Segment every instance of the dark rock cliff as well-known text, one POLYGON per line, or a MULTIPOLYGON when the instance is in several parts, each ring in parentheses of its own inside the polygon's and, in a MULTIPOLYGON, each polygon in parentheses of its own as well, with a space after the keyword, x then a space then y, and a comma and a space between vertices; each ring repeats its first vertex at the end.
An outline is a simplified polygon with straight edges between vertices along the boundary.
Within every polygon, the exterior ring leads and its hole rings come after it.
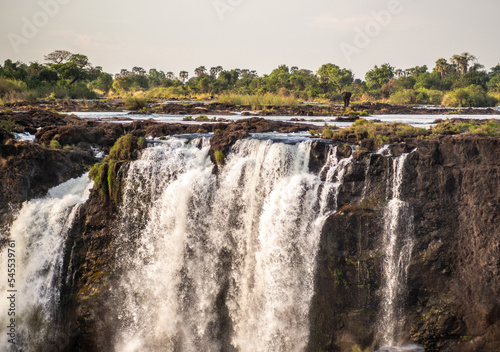
MULTIPOLYGON (((402 197, 411 207, 414 215, 413 224, 414 244, 408 273, 408 296, 405 302, 406 340, 419 343, 429 351, 500 351, 500 282, 499 278, 500 262, 500 142, 499 138, 447 137, 432 141, 411 140, 391 148, 394 155, 416 148, 408 157, 404 166, 402 197)), ((385 253, 381 252, 383 228, 383 210, 388 198, 387 179, 392 171, 389 159, 378 154, 366 154, 353 161, 346 175, 339 196, 339 210, 328 218, 322 233, 316 278, 316 291, 311 312, 311 335, 309 351, 350 351, 354 344, 364 348, 374 348, 379 343, 377 333, 381 292, 382 263, 385 253)))

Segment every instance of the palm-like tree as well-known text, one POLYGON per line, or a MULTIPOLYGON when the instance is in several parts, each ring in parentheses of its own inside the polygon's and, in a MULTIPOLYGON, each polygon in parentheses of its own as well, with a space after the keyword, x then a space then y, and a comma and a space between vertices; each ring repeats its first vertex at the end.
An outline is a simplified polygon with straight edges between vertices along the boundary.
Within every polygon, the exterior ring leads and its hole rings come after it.
POLYGON ((440 74, 441 80, 445 79, 443 78, 450 73, 450 69, 451 67, 447 60, 443 58, 441 58, 436 61, 436 62, 435 70, 440 74))
POLYGON ((182 71, 179 73, 179 77, 183 83, 188 79, 189 75, 187 71, 182 71))
POLYGON ((205 75, 206 73, 206 68, 203 66, 201 66, 197 68, 194 71, 196 76, 200 77, 201 75, 205 75))
POLYGON ((459 68, 460 74, 464 74, 468 72, 468 69, 469 63, 477 60, 476 57, 471 54, 467 52, 465 52, 460 55, 454 55, 451 59, 452 62, 459 68))
POLYGON ((211 67, 210 70, 210 74, 213 78, 217 78, 218 74, 223 71, 223 70, 222 66, 218 66, 214 67, 211 67))

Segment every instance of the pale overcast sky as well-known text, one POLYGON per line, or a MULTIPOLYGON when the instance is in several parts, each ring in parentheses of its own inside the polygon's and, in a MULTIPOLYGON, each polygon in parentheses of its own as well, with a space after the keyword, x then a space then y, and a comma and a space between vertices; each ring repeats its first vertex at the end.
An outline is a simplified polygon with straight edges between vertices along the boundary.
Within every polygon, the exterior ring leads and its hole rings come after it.
POLYGON ((137 66, 175 72, 187 69, 192 77, 194 68, 202 65, 208 68, 220 65, 226 69, 237 68, 255 69, 260 76, 283 64, 316 71, 322 64, 330 62, 353 70, 357 78, 363 79, 366 71, 385 62, 402 69, 425 64, 432 68, 439 57, 449 59, 454 53, 471 52, 488 69, 500 62, 500 47, 497 42, 500 31, 500 2, 496 0, 341 0, 138 0, 0 0, 0 60, 43 61, 43 56, 57 48, 87 55, 94 66, 102 66, 106 72, 117 73, 122 69, 137 66))

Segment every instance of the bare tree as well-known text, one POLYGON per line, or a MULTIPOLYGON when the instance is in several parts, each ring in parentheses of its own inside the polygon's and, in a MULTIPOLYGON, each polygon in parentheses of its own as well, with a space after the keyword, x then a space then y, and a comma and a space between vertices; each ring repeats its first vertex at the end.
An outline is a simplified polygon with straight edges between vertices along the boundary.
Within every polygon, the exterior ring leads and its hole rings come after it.
POLYGON ((67 60, 72 54, 71 52, 63 50, 55 50, 55 51, 45 56, 44 57, 45 60, 51 62, 55 64, 59 64, 67 60))

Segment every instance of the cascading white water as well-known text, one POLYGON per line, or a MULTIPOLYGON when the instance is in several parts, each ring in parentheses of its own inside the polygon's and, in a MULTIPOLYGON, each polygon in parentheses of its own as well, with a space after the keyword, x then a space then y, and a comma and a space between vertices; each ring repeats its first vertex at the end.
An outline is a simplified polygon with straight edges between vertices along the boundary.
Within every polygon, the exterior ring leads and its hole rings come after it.
MULTIPOLYGON (((70 180, 58 186, 51 189, 46 197, 26 202, 11 227, 8 238, 15 243, 15 287, 9 287, 7 280, 7 271, 2 272, 0 283, 2 298, 0 302, 0 351, 51 351, 57 348, 58 330, 56 325, 56 314, 60 296, 61 276, 66 239, 79 206, 88 199, 92 183, 86 174, 79 178, 70 180), (15 345, 8 342, 6 328, 9 324, 8 320, 12 317, 4 313, 8 311, 10 302, 6 299, 8 290, 15 290, 15 312, 16 330, 15 345)), ((1 268, 7 268, 7 248, 3 248, 1 256, 1 268)))
POLYGON ((336 199, 349 159, 337 160, 335 147, 331 149, 329 158, 322 173, 326 180, 308 171, 310 144, 305 142, 293 145, 250 139, 237 141, 218 177, 213 174, 207 146, 198 149, 194 143, 179 139, 169 139, 164 145, 146 149, 139 160, 131 164, 126 177, 119 235, 118 270, 122 275, 113 291, 119 324, 115 344, 117 351, 216 351, 224 348, 236 351, 304 351, 309 333, 308 314, 313 292, 315 261, 321 227, 325 216, 336 208, 336 199))
POLYGON ((394 346, 402 343, 402 330, 404 323, 403 312, 404 304, 407 294, 407 277, 413 245, 413 215, 409 204, 401 200, 401 189, 403 178, 404 165, 408 154, 404 154, 397 158, 393 159, 392 182, 391 190, 392 196, 384 212, 384 237, 383 250, 385 254, 383 266, 383 281, 381 309, 381 316, 379 328, 379 336, 383 344, 387 346, 394 346))

